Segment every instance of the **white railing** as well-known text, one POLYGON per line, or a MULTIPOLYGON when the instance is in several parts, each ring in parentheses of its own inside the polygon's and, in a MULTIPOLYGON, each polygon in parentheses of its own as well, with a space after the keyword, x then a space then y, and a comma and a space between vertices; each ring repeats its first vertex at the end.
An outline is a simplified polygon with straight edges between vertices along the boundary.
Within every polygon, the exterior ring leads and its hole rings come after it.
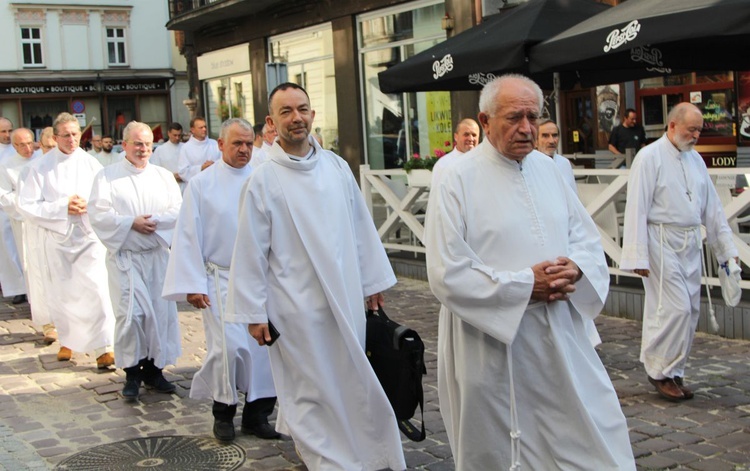
MULTIPOLYGON (((372 170, 366 165, 361 165, 360 170, 361 189, 384 246, 387 250, 424 253, 424 216, 429 188, 424 186, 409 186, 404 169, 372 170)), ((603 248, 611 263, 610 274, 620 276, 637 276, 617 268, 621 255, 622 217, 629 169, 573 169, 578 183, 579 195, 587 210, 594 220, 601 235, 603 248)), ((725 213, 734 233, 734 241, 739 252, 740 259, 746 266, 750 266, 750 216, 743 216, 750 208, 750 189, 732 197, 735 175, 750 174, 750 168, 711 168, 709 173, 714 181, 723 204, 725 213)), ((708 283, 718 287, 719 281, 714 269, 715 262, 707 249, 708 283)), ((742 289, 750 289, 750 280, 741 281, 742 289)))

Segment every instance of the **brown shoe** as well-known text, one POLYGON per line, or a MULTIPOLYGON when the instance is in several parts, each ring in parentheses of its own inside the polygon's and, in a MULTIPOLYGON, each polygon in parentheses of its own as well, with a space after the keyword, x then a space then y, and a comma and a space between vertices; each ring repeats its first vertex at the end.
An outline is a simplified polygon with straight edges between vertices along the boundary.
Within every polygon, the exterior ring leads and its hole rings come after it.
POLYGON ((51 345, 53 343, 58 340, 58 335, 56 330, 50 330, 44 334, 43 342, 47 345, 51 345))
POLYGON ((110 366, 114 365, 114 356, 112 352, 106 352, 99 356, 96 361, 98 369, 106 369, 110 366))
POLYGON ((69 361, 72 357, 72 350, 66 347, 62 346, 61 346, 57 355, 57 360, 60 361, 69 361))
POLYGON ((649 376, 648 379, 651 384, 654 385, 658 393, 667 400, 674 401, 678 401, 686 399, 684 394, 675 382, 673 378, 667 378, 659 380, 654 379, 649 376))
POLYGON ((691 399, 695 396, 691 389, 684 385, 683 378, 675 375, 674 380, 675 383, 683 393, 685 397, 685 399, 691 399))

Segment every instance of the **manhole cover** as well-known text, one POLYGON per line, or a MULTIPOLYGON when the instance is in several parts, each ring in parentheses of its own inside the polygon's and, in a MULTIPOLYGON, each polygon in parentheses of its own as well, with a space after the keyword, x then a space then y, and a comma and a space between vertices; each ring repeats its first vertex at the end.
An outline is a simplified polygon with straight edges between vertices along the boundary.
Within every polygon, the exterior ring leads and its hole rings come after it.
POLYGON ((245 451, 235 444, 222 444, 214 439, 179 436, 165 436, 134 439, 99 446, 83 451, 64 460, 54 468, 58 471, 69 470, 73 471, 130 470, 204 470, 208 471, 235 470, 245 462, 245 451))

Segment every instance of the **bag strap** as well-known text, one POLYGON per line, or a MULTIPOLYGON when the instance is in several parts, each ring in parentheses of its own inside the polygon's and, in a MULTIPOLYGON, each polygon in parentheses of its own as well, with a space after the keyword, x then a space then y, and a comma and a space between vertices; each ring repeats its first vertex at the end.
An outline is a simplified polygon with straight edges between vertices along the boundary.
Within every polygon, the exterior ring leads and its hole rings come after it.
POLYGON ((398 421, 398 426, 401 432, 413 441, 418 442, 425 440, 426 436, 424 417, 424 408, 423 410, 424 401, 423 388, 420 380, 417 390, 421 415, 421 432, 412 424, 410 420, 404 420, 398 421))

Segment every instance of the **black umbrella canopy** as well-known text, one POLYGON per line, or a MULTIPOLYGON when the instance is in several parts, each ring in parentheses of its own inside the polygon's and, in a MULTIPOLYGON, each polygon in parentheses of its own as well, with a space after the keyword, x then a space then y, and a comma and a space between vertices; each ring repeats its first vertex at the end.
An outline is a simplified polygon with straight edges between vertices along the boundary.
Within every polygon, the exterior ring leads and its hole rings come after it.
MULTIPOLYGON (((583 20, 606 10, 609 6, 590 0, 531 0, 507 11, 488 17, 484 22, 410 58, 378 74, 382 92, 438 91, 481 89, 487 81, 497 75, 510 72, 529 73, 528 51, 531 47, 583 20)), ((552 74, 545 73, 533 77, 545 88, 552 88, 552 74)))
POLYGON ((603 83, 594 76, 601 71, 607 71, 608 75, 619 75, 618 82, 652 76, 679 73, 696 70, 742 70, 750 68, 750 55, 746 52, 750 42, 750 0, 630 0, 586 20, 534 47, 531 52, 531 68, 532 72, 549 71, 576 71, 584 84, 603 83))

